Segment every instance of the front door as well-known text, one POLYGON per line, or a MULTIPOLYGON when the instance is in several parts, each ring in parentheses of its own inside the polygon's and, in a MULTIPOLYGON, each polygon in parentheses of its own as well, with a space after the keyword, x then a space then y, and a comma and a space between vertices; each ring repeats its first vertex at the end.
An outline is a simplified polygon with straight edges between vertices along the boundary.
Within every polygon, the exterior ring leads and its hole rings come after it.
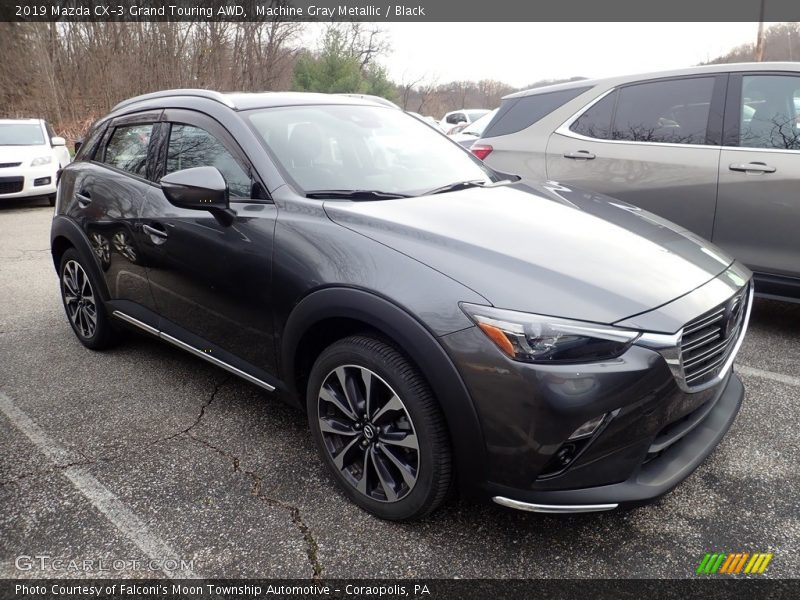
POLYGON ((161 192, 146 207, 142 222, 149 236, 149 246, 160 258, 149 267, 149 279, 162 321, 160 327, 164 332, 184 340, 203 352, 218 353, 217 358, 230 363, 228 355, 219 355, 220 350, 269 373, 275 373, 271 277, 272 273, 272 246, 277 213, 276 205, 264 198, 263 188, 238 145, 216 121, 195 111, 166 111, 159 137, 164 139, 160 175, 199 166, 214 166, 223 174, 229 187, 232 212, 236 215, 232 224, 226 225, 209 212, 174 207, 161 192))

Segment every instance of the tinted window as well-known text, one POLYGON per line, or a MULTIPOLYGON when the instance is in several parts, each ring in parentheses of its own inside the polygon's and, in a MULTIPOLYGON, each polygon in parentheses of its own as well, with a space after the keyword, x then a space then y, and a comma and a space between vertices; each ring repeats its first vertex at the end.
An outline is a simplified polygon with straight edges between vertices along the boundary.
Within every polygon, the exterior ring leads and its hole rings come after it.
POLYGON ((651 82, 623 87, 618 92, 619 96, 615 112, 612 137, 618 140, 692 144, 705 144, 710 109, 715 77, 705 77, 651 82))
POLYGON ((800 150, 800 77, 771 75, 743 76, 741 110, 740 145, 746 147, 787 149, 800 150))
POLYGON ((590 87, 582 87, 565 90, 531 95, 504 100, 500 109, 484 132, 484 137, 492 137, 514 133, 530 126, 579 95, 590 89, 590 87))
POLYGON ((203 166, 214 166, 221 172, 227 183, 231 196, 243 198, 250 198, 252 193, 252 181, 232 155, 219 140, 203 129, 194 126, 175 124, 171 126, 166 166, 166 174, 185 169, 203 166))
POLYGON ((143 124, 139 125, 122 126, 115 129, 106 146, 103 162, 122 170, 141 177, 146 177, 147 156, 148 148, 153 128, 153 124, 143 124))
POLYGON ((105 131, 105 123, 95 123, 92 127, 87 137, 83 139, 80 148, 75 156, 75 160, 92 160, 94 154, 94 150, 105 131))
POLYGON ((584 136, 601 139, 609 139, 611 136, 611 122, 616 99, 616 92, 612 92, 593 105, 585 112, 570 126, 570 130, 584 136))

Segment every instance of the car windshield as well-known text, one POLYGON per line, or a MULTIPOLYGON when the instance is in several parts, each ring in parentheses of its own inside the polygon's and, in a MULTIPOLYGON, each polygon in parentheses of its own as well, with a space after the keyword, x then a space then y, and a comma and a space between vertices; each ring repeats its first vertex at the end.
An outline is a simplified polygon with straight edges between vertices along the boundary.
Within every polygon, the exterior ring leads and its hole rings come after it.
POLYGON ((490 169, 434 129, 400 110, 373 106, 349 105, 312 105, 254 110, 248 113, 249 121, 283 169, 304 193, 324 197, 323 191, 381 192, 382 196, 361 193, 359 199, 379 199, 394 196, 412 196, 466 181, 481 183, 496 181, 497 177, 490 169))
POLYGON ((0 124, 0 146, 14 146, 43 145, 45 142, 41 127, 37 124, 6 123, 8 124, 0 124))

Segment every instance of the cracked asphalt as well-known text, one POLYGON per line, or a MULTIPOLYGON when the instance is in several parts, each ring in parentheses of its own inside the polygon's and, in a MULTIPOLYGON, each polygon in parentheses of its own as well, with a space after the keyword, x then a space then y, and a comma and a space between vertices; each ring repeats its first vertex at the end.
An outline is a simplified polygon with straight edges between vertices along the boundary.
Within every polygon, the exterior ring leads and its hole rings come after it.
POLYGON ((684 484, 655 504, 627 511, 561 517, 520 513, 494 506, 452 502, 423 523, 384 523, 357 509, 338 492, 317 458, 304 416, 251 385, 159 341, 135 335, 111 351, 97 353, 84 349, 73 335, 64 316, 48 246, 51 211, 44 201, 15 201, 0 206, 0 414, 0 577, 164 576, 170 573, 141 566, 160 552, 190 562, 193 575, 204 578, 247 577, 409 577, 428 578, 627 577, 690 578, 705 552, 774 552, 766 577, 795 577, 798 571, 800 465, 800 305, 757 300, 749 334, 737 362, 748 393, 740 416, 718 449, 684 484), (92 573, 35 563, 27 571, 19 568, 19 556, 45 556, 66 561, 118 561, 119 570, 92 573))

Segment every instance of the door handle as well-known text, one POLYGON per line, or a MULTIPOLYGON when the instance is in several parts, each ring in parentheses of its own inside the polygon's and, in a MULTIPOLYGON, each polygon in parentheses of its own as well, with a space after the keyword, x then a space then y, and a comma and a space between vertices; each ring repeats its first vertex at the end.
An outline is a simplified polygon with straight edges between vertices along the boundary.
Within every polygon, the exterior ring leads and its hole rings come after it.
POLYGON ((777 169, 762 162, 751 162, 749 163, 732 163, 729 165, 729 169, 735 171, 754 173, 774 173, 777 169))
POLYGON ((166 240, 168 236, 167 232, 165 230, 150 226, 143 223, 142 228, 144 232, 150 235, 158 238, 161 240, 166 240))
POLYGON ((591 160, 596 158, 595 154, 584 150, 580 150, 576 152, 567 152, 562 155, 566 158, 581 160, 591 160))
POLYGON ((87 192, 82 190, 75 195, 81 208, 86 208, 92 202, 90 194, 87 192))

